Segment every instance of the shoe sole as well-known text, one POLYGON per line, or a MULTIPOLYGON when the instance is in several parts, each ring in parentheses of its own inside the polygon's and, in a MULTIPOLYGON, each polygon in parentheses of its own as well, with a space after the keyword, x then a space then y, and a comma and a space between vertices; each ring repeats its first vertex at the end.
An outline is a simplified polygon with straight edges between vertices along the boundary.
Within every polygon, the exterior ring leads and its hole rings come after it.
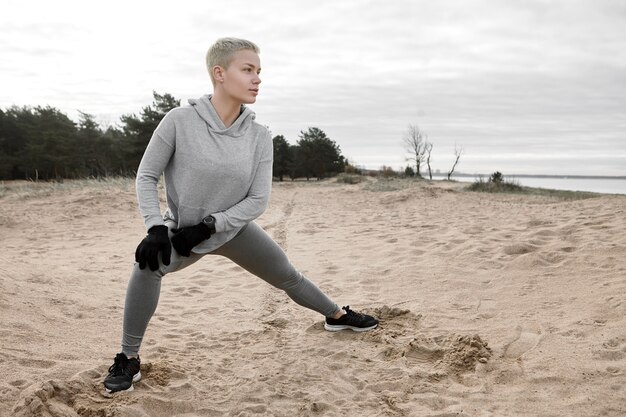
POLYGON ((379 325, 377 324, 376 324, 372 326, 362 328, 346 325, 330 325, 325 323, 324 326, 325 330, 333 332, 344 330, 351 330, 357 332, 364 332, 369 331, 374 329, 379 325))
POLYGON ((133 382, 134 383, 140 381, 142 377, 140 371, 138 373, 133 376, 133 379, 131 385, 128 389, 122 390, 118 390, 114 391, 109 389, 105 386, 105 391, 110 394, 112 393, 121 392, 130 392, 134 390, 133 382))

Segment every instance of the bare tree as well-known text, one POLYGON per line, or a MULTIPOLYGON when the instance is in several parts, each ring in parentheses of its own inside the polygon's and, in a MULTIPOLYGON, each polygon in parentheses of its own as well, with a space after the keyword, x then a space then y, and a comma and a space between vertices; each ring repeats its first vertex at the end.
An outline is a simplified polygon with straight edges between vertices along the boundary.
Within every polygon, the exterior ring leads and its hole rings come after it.
POLYGON ((463 148, 462 147, 458 148, 455 144, 455 150, 454 152, 455 156, 455 160, 453 165, 451 169, 448 173, 447 175, 447 179, 450 180, 453 173, 456 167, 463 152, 463 148))
POLYGON ((427 135, 416 125, 409 124, 403 140, 405 145, 406 150, 411 156, 405 159, 415 163, 416 171, 416 176, 420 177, 420 167, 423 160, 426 149, 426 143, 427 135))
POLYGON ((426 160, 428 168, 429 175, 429 179, 432 180, 432 171, 430 163, 431 159, 431 154, 433 146, 433 144, 429 142, 426 142, 425 149, 426 155, 426 160))

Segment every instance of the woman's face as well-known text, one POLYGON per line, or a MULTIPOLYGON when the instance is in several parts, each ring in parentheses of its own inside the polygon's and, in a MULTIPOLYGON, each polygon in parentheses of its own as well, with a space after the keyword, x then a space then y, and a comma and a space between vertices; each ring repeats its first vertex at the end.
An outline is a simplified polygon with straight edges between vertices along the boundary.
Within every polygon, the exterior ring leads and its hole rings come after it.
POLYGON ((251 50, 241 50, 236 52, 228 67, 228 69, 222 72, 223 81, 221 83, 224 90, 231 98, 242 104, 250 104, 254 103, 259 92, 259 85, 261 82, 259 75, 261 70, 260 65, 260 59, 257 53, 251 50))

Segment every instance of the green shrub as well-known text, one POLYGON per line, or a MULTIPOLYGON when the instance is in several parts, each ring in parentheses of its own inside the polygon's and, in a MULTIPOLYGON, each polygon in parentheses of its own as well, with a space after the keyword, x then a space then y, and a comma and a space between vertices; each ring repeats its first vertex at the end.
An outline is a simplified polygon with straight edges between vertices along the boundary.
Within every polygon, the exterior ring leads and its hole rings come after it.
POLYGON ((501 172, 497 171, 491 175, 489 180, 490 182, 498 184, 503 182, 504 180, 504 178, 501 172))
POLYGON ((391 167, 383 165, 380 170, 380 174, 382 177, 387 179, 390 178, 398 177, 398 173, 391 167))
POLYGON ((502 174, 498 171, 495 171, 490 177, 488 181, 484 181, 482 176, 467 188, 471 191, 488 192, 492 193, 507 192, 521 192, 525 190, 518 182, 505 180, 502 174))
POLYGON ((361 183, 363 179, 361 175, 340 174, 337 179, 337 182, 349 184, 356 184, 361 183))
POLYGON ((347 162, 344 168, 344 172, 347 174, 351 174, 362 175, 362 170, 347 162))

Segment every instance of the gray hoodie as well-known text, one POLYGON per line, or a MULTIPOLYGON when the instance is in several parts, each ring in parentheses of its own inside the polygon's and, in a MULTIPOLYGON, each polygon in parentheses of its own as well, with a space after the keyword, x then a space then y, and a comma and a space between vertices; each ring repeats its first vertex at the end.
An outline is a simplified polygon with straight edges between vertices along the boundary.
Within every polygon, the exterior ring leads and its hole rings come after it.
POLYGON ((242 104, 240 115, 230 127, 226 128, 209 99, 211 94, 197 99, 188 100, 190 105, 176 108, 167 113, 154 132, 142 158, 137 174, 136 188, 140 212, 143 216, 146 228, 172 221, 180 228, 197 224, 206 216, 213 215, 216 220, 216 233, 192 250, 197 253, 207 253, 216 249, 233 238, 243 226, 261 215, 267 207, 271 191, 273 152, 271 135, 268 129, 254 121, 255 113, 242 104), (162 173, 164 173, 167 202, 167 210, 163 216, 160 210, 157 183, 162 173))

